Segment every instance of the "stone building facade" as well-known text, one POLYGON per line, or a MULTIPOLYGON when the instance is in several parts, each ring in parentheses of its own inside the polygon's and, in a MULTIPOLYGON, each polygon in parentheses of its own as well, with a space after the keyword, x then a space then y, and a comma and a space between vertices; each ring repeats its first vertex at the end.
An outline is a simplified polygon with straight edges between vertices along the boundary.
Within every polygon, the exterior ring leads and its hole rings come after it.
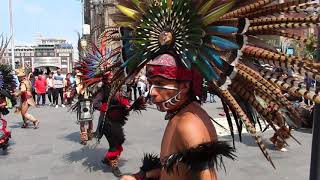
MULTIPOLYGON (((31 72, 37 69, 44 69, 48 67, 54 70, 57 68, 61 68, 62 72, 65 73, 72 72, 73 62, 73 49, 72 45, 66 42, 66 40, 53 38, 52 39, 48 39, 42 38, 44 39, 39 39, 36 45, 15 46, 15 61, 16 65, 25 69, 26 71, 31 72)), ((11 49, 7 49, 4 55, 3 63, 11 64, 11 49)))

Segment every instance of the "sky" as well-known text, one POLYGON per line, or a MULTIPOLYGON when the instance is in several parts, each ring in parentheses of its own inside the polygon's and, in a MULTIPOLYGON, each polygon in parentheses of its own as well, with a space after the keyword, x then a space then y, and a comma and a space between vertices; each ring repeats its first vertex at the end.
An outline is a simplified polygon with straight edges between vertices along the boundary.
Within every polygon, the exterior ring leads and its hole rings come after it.
MULTIPOLYGON (((81 13, 82 13, 80 0, 11 0, 13 5, 13 13, 14 35, 16 45, 29 44, 35 43, 36 34, 41 34, 45 38, 62 38, 73 44, 74 48, 76 48, 78 36, 77 37, 77 32, 81 32, 81 25, 82 19, 81 13)), ((9 37, 10 36, 9 23, 9 0, 0 0, 0 32, 9 37)))

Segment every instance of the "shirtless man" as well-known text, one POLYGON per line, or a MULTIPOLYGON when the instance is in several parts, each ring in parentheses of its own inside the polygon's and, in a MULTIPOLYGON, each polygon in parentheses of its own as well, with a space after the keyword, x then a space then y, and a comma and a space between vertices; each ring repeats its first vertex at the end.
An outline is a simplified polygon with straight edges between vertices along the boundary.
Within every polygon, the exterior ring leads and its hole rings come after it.
POLYGON ((150 161, 157 165, 150 167, 142 166, 140 172, 130 176, 123 176, 120 180, 142 180, 146 179, 175 180, 187 180, 191 179, 208 180, 216 180, 216 173, 214 169, 216 165, 214 160, 222 154, 228 154, 227 156, 232 159, 234 158, 233 149, 228 145, 222 142, 218 142, 217 134, 208 114, 201 107, 195 96, 198 96, 201 88, 201 79, 195 71, 186 69, 178 64, 173 55, 167 54, 162 54, 155 58, 152 62, 147 65, 147 75, 150 86, 150 94, 152 101, 157 107, 159 111, 167 112, 166 117, 169 121, 163 136, 160 155, 159 164, 155 162, 155 157, 150 161))
POLYGON ((32 87, 31 83, 27 78, 24 72, 24 70, 20 69, 17 70, 17 75, 19 79, 20 83, 20 86, 19 91, 15 92, 14 95, 16 96, 20 96, 21 98, 21 103, 19 109, 18 107, 18 111, 20 111, 23 121, 22 129, 23 128, 27 128, 28 126, 28 121, 30 121, 33 123, 34 127, 34 129, 38 129, 40 121, 30 114, 28 112, 30 106, 31 106, 35 107, 36 105, 32 96, 32 87))

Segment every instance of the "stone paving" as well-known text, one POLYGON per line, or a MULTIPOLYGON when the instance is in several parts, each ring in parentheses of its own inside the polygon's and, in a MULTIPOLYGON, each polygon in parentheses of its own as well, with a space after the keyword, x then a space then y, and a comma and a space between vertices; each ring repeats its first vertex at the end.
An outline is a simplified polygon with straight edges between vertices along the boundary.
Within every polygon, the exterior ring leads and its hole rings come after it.
MULTIPOLYGON (((69 112, 67 108, 59 108, 57 109, 47 106, 39 108, 33 108, 30 112, 41 120, 40 129, 20 129, 21 117, 13 113, 6 117, 9 128, 12 132, 11 146, 6 154, 0 150, 0 180, 58 180, 62 179, 71 180, 85 180, 89 179, 98 180, 112 180, 116 179, 107 167, 100 162, 108 146, 107 142, 104 138, 99 145, 92 141, 86 146, 79 145, 79 126, 75 123, 76 119, 76 115, 69 112)), ((218 174, 220 180, 230 180, 232 179, 243 180, 257 179, 262 180, 284 180, 288 179, 293 180, 307 180, 309 172, 311 139, 311 135, 309 131, 301 132, 294 131, 294 135, 302 142, 301 146, 291 140, 289 143, 288 152, 279 152, 272 150, 272 146, 268 145, 269 151, 277 168, 275 171, 264 158, 262 154, 252 138, 247 135, 243 135, 243 144, 236 137, 236 143, 238 159, 235 162, 225 161, 227 172, 220 170, 218 174)), ((125 127, 126 135, 126 141, 124 145, 124 151, 120 163, 120 167, 123 172, 131 173, 137 171, 140 164, 140 160, 144 152, 150 152, 159 153, 159 147, 161 139, 166 123, 163 119, 164 115, 154 109, 150 108, 147 112, 142 112, 142 115, 134 113, 130 116, 129 121, 125 127)), ((217 116, 218 112, 223 111, 218 103, 206 104, 205 107, 213 117, 219 117, 218 121, 225 126, 227 126, 226 122, 221 116, 217 116)), ((219 131, 222 139, 230 141, 231 139, 226 132, 219 131)), ((269 131, 264 135, 267 144, 270 144, 267 140, 271 135, 269 131)))

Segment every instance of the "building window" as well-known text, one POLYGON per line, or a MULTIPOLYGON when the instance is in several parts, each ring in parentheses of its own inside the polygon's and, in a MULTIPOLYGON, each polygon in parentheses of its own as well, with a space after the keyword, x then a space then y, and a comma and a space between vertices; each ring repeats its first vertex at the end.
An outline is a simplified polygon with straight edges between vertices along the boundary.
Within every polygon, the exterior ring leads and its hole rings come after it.
POLYGON ((54 56, 54 53, 52 52, 51 51, 50 56, 54 56))

